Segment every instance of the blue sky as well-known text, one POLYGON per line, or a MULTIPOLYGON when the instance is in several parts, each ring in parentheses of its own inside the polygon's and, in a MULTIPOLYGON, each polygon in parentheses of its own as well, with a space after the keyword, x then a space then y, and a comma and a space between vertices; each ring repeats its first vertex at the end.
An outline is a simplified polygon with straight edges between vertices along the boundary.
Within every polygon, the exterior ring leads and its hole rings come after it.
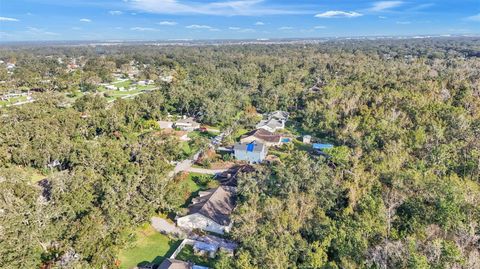
POLYGON ((450 0, 428 1, 406 0, 388 1, 344 0, 322 1, 318 0, 146 0, 0 0, 0 41, 81 40, 162 40, 185 39, 214 39, 332 37, 383 35, 467 34, 465 35, 480 35, 480 0, 450 0))

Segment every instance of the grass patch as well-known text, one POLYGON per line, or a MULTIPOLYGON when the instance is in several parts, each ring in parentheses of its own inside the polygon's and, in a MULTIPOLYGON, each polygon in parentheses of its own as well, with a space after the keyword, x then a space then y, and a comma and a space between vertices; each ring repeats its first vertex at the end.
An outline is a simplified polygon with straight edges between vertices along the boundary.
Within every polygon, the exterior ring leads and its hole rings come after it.
POLYGON ((136 87, 137 89, 145 91, 152 90, 157 86, 154 85, 144 85, 146 86, 140 85, 136 85, 136 87))
POLYGON ((313 150, 312 145, 310 144, 306 144, 295 139, 294 138, 292 142, 295 148, 295 149, 303 151, 312 152, 313 150))
POLYGON ((193 139, 202 137, 205 138, 210 139, 216 136, 217 135, 211 132, 191 131, 188 135, 189 138, 193 139))
POLYGON ((232 136, 235 141, 239 141, 241 136, 249 132, 250 130, 243 128, 236 130, 235 131, 232 135, 232 136))
POLYGON ((0 101, 0 106, 12 105, 16 103, 27 101, 27 96, 17 96, 19 97, 14 97, 10 98, 7 100, 0 101))
POLYGON ((116 91, 110 91, 107 93, 109 96, 116 97, 122 97, 127 95, 138 94, 136 93, 140 93, 144 90, 135 89, 135 90, 116 91))
POLYGON ((125 81, 121 81, 112 83, 112 85, 119 88, 124 87, 125 89, 129 88, 132 83, 132 81, 131 80, 127 80, 125 81))
POLYGON ((192 153, 193 155, 193 151, 188 142, 189 141, 184 141, 180 143, 180 148, 186 157, 187 156, 191 156, 192 153))
POLYGON ((192 262, 196 265, 206 266, 210 268, 214 268, 216 260, 208 257, 202 256, 196 256, 194 253, 193 246, 189 245, 186 245, 181 251, 176 258, 176 259, 189 262, 188 261, 192 262))
POLYGON ((187 190, 188 190, 189 194, 185 202, 182 206, 182 208, 187 208, 190 204, 193 198, 198 196, 198 192, 213 188, 218 187, 218 181, 214 180, 214 177, 210 175, 206 175, 197 173, 189 173, 186 178, 181 184, 185 184, 187 190))
POLYGON ((120 269, 130 269, 140 265, 152 262, 159 265, 163 260, 171 255, 182 241, 174 240, 154 230, 152 226, 149 224, 141 228, 136 233, 136 239, 131 247, 121 250, 118 256, 120 263, 120 269))

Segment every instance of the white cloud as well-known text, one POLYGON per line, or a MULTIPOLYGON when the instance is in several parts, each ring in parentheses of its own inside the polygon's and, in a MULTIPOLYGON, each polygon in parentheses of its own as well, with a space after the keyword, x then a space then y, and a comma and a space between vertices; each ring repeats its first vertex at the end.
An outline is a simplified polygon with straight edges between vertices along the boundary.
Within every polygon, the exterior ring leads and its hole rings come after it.
POLYGON ((325 29, 328 27, 324 26, 315 26, 314 29, 325 29))
POLYGON ((316 15, 315 16, 315 17, 320 18, 350 18, 363 16, 363 14, 357 12, 351 11, 352 12, 340 11, 325 11, 327 12, 320 13, 316 15))
POLYGON ((242 28, 244 29, 240 29, 239 32, 242 33, 253 33, 257 31, 255 29, 247 28, 242 28))
POLYGON ((220 31, 219 29, 206 25, 201 25, 196 24, 192 25, 186 26, 186 28, 190 29, 203 30, 201 29, 212 31, 220 31))
POLYGON ((75 30, 80 30, 83 28, 79 27, 73 27, 70 29, 75 30))
POLYGON ((178 24, 177 22, 171 21, 162 21, 157 24, 161 25, 168 26, 173 26, 178 24))
POLYGON ((472 21, 480 22, 480 13, 477 14, 466 18, 467 20, 472 21))
POLYGON ((146 27, 131 27, 130 30, 133 31, 138 31, 142 32, 151 31, 158 31, 158 29, 146 27))
POLYGON ((250 33, 255 32, 255 30, 250 28, 233 27, 232 27, 227 28, 230 30, 236 31, 242 33, 250 33))
POLYGON ((387 17, 385 16, 378 16, 379 19, 387 19, 387 17))
POLYGON ((397 21, 396 24, 403 25, 408 25, 412 23, 409 21, 397 21))
POLYGON ((378 12, 384 11, 400 6, 405 3, 402 1, 381 1, 373 3, 373 5, 369 10, 369 11, 378 12))
POLYGON ((262 26, 266 24, 265 23, 261 21, 259 21, 254 24, 254 25, 258 26, 262 26))
POLYGON ((108 12, 110 13, 108 14, 113 15, 121 15, 124 13, 122 11, 114 10, 108 12))
POLYGON ((224 0, 206 3, 198 0, 194 1, 178 0, 134 0, 128 2, 131 8, 146 12, 162 14, 199 14, 208 15, 231 16, 239 15, 244 16, 274 15, 277 14, 307 14, 312 11, 307 10, 301 10, 296 7, 288 6, 268 6, 265 4, 266 0, 224 0))
POLYGON ((206 25, 199 25, 196 24, 192 25, 186 26, 186 28, 191 29, 210 29, 213 27, 206 25))
POLYGON ((42 29, 34 27, 27 27, 27 33, 33 35, 40 35, 45 36, 43 35, 55 36, 59 36, 60 34, 48 31, 47 31, 44 29, 42 29))
POLYGON ((89 23, 92 22, 91 20, 86 18, 83 18, 78 21, 83 22, 89 23))
POLYGON ((292 30, 295 28, 288 26, 282 26, 284 27, 279 27, 278 30, 292 30))
POLYGON ((9 17, 0 17, 0 21, 8 21, 15 22, 19 21, 18 19, 9 17))

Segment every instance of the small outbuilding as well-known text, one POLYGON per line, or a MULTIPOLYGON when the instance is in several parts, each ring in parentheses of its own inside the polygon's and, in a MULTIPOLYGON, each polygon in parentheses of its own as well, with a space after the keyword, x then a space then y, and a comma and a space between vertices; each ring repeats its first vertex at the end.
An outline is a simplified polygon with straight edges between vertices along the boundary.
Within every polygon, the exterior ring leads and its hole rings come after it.
POLYGON ((330 149, 334 147, 334 145, 330 144, 324 144, 318 143, 314 143, 313 145, 312 143, 312 148, 316 150, 321 150, 330 149))
POLYGON ((217 244, 212 244, 204 242, 198 241, 196 241, 193 246, 194 251, 195 255, 199 255, 203 256, 207 255, 211 258, 215 258, 216 252, 218 251, 219 247, 217 244))

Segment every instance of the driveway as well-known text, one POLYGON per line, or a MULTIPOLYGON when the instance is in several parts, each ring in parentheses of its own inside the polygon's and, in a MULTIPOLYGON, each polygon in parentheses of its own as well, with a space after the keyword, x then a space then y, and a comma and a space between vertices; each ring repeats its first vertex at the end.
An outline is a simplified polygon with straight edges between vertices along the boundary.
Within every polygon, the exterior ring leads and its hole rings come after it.
POLYGON ((202 174, 204 174, 215 175, 226 171, 230 169, 206 169, 193 167, 189 167, 186 171, 191 172, 202 174))
POLYGON ((171 177, 172 177, 179 173, 180 172, 185 171, 189 171, 189 170, 194 163, 199 157, 201 153, 201 151, 199 151, 191 158, 193 159, 187 159, 177 163, 173 171, 169 172, 168 176, 171 177))
POLYGON ((152 217, 151 219, 151 223, 154 229, 161 233, 166 234, 172 234, 177 235, 182 237, 186 236, 185 233, 174 224, 171 223, 165 219, 158 217, 152 217))

